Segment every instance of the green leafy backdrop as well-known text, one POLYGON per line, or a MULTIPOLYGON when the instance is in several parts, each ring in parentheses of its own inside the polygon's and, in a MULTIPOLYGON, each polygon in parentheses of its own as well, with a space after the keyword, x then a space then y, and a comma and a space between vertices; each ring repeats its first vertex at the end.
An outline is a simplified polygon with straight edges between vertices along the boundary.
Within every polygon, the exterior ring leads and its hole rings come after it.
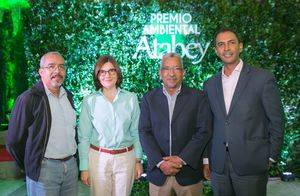
MULTIPOLYGON (((274 73, 278 83, 285 111, 286 120, 285 139, 279 166, 272 170, 272 175, 276 175, 280 170, 299 168, 299 163, 295 166, 296 160, 299 153, 295 147, 300 136, 299 119, 299 78, 300 74, 299 57, 299 13, 300 7, 298 1, 286 0, 273 0, 265 1, 241 0, 221 1, 214 0, 206 1, 202 0, 162 1, 114 1, 114 2, 90 0, 50 1, 37 0, 31 3, 31 8, 23 12, 23 31, 24 41, 17 46, 23 49, 27 61, 15 64, 18 66, 27 66, 26 75, 30 86, 38 80, 37 70, 40 57, 47 51, 55 50, 61 52, 65 58, 68 67, 65 85, 74 93, 77 112, 79 112, 80 104, 83 97, 93 91, 92 73, 93 67, 99 55, 108 54, 115 56, 121 67, 124 77, 122 88, 138 93, 139 97, 148 90, 161 85, 158 76, 159 61, 147 58, 146 53, 143 58, 136 59, 132 58, 143 30, 144 25, 149 23, 151 13, 161 12, 190 13, 193 17, 193 22, 201 27, 201 41, 213 41, 214 33, 221 27, 232 27, 239 32, 244 43, 243 60, 254 66, 264 68, 274 73)), ((201 89, 204 81, 219 70, 221 65, 214 52, 212 43, 201 63, 194 65, 186 58, 182 59, 186 70, 185 83, 189 86, 201 89)), ((195 35, 189 35, 187 39, 196 39, 195 35)), ((2 43, 6 43, 2 38, 2 43)))

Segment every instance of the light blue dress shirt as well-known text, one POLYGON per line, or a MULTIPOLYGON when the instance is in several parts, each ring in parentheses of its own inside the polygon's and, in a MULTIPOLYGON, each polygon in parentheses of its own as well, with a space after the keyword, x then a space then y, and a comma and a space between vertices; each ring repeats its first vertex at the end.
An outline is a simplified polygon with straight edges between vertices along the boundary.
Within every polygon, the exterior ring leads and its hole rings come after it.
POLYGON ((51 126, 49 136, 49 138, 44 156, 47 158, 53 158, 58 159, 67 157, 76 153, 77 146, 75 138, 76 116, 75 111, 71 105, 70 101, 68 100, 66 90, 62 87, 60 88, 60 92, 59 96, 55 96, 48 90, 45 85, 45 91, 47 95, 49 102, 51 113, 51 126))
POLYGON ((134 147, 136 158, 142 158, 142 150, 138 134, 138 124, 140 111, 136 94, 118 88, 118 92, 113 102, 108 101, 107 99, 100 90, 85 97, 82 104, 79 123, 78 136, 79 142, 78 146, 80 163, 79 167, 81 171, 88 169, 88 156, 90 145, 91 144, 105 148, 112 149, 119 149, 133 145, 134 147))

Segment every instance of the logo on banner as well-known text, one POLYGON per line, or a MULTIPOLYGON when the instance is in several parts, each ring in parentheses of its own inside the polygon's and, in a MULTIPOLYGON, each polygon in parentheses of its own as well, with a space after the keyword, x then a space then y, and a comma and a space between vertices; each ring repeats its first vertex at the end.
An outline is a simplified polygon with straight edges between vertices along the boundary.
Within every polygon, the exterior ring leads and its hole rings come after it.
POLYGON ((200 29, 198 25, 192 23, 192 18, 191 14, 187 13, 151 13, 150 24, 144 26, 143 32, 141 37, 139 41, 135 52, 133 56, 134 59, 139 58, 141 54, 146 53, 150 59, 161 59, 164 54, 170 52, 175 52, 179 54, 183 57, 190 59, 193 64, 197 64, 201 62, 201 61, 205 55, 210 44, 210 42, 206 42, 201 39, 201 33, 200 29))

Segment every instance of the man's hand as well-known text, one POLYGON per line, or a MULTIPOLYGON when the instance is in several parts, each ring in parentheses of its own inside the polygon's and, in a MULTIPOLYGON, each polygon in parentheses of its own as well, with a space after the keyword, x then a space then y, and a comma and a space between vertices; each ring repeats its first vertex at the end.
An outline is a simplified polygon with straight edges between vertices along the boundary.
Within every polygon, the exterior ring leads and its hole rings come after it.
POLYGON ((211 173, 209 167, 209 165, 207 164, 203 164, 203 175, 206 180, 210 180, 211 173))
POLYGON ((84 184, 88 186, 92 185, 91 184, 90 181, 89 172, 86 170, 82 171, 81 172, 81 180, 83 183, 84 184))
POLYGON ((273 165, 274 167, 275 162, 274 162, 270 160, 269 159, 268 168, 269 170, 273 165))
POLYGON ((181 166, 182 168, 183 163, 182 159, 180 157, 176 156, 166 156, 168 157, 164 157, 163 160, 166 161, 170 161, 176 164, 181 166))
POLYGON ((141 163, 140 162, 136 162, 135 165, 135 178, 136 180, 140 178, 142 173, 143 173, 143 167, 141 163))
POLYGON ((181 164, 177 164, 173 162, 169 161, 165 161, 167 160, 163 161, 159 168, 160 168, 163 173, 167 176, 173 175, 171 176, 174 176, 178 171, 179 173, 179 171, 182 166, 181 164))

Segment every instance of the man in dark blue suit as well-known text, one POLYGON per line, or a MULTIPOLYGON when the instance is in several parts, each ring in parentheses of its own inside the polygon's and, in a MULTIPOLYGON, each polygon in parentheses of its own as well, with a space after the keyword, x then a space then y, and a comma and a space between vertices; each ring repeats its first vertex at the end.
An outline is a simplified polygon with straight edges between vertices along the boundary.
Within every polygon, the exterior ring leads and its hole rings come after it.
POLYGON ((174 53, 169 53, 163 56, 159 73, 163 83, 163 87, 155 89, 145 94, 141 102, 141 111, 139 127, 139 133, 140 139, 143 149, 147 156, 148 160, 147 177, 150 182, 150 186, 149 191, 151 196, 172 195, 202 195, 201 171, 202 161, 202 155, 211 135, 210 123, 209 123, 211 115, 207 101, 203 93, 197 90, 185 87, 181 84, 185 73, 182 64, 181 57, 174 53))
POLYGON ((212 183, 214 195, 219 196, 227 196, 231 195, 244 196, 257 196, 266 195, 266 187, 268 176, 268 169, 270 164, 278 159, 283 138, 283 111, 276 83, 273 75, 265 70, 249 66, 240 59, 239 55, 243 49, 243 45, 238 38, 237 34, 232 29, 222 29, 215 35, 215 50, 217 55, 223 62, 224 66, 220 72, 208 80, 204 85, 204 90, 208 97, 213 116, 213 136, 211 142, 210 167, 212 171, 212 183))

